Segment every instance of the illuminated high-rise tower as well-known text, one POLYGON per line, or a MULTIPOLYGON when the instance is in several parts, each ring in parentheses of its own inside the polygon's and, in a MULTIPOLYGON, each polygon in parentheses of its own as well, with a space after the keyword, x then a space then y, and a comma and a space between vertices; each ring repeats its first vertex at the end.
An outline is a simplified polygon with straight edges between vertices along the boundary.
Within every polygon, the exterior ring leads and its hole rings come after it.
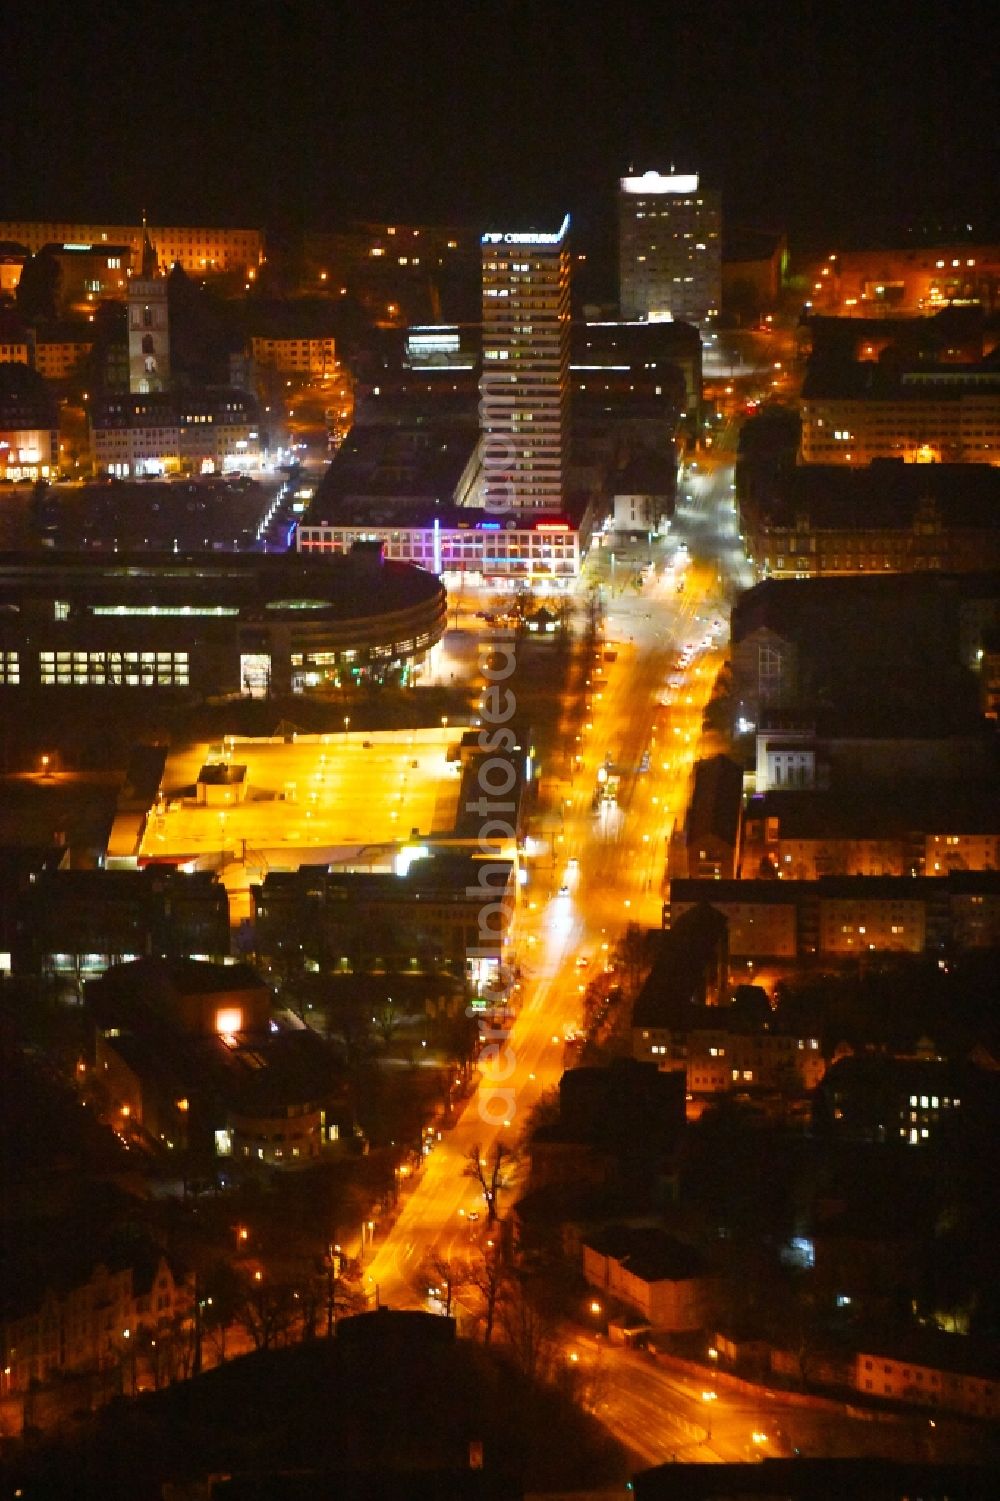
POLYGON ((156 254, 144 224, 141 274, 130 278, 128 286, 129 391, 135 394, 162 391, 168 388, 170 375, 168 298, 166 278, 159 272, 156 254))
POLYGON ((626 319, 672 318, 702 324, 718 314, 721 296, 721 194, 701 187, 698 174, 662 174, 650 170, 639 176, 624 176, 619 183, 619 268, 621 316, 626 319))
POLYGON ((480 406, 486 507, 492 509, 561 511, 568 430, 570 324, 569 215, 555 233, 490 231, 482 236, 483 274, 483 369, 480 406))

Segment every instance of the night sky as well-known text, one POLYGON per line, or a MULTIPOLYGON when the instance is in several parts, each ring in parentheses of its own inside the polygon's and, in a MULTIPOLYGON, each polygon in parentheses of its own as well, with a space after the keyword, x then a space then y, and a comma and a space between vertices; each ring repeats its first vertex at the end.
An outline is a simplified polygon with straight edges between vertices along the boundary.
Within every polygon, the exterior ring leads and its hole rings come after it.
POLYGON ((95 4, 35 0, 8 11, 4 42, 0 211, 3 216, 134 219, 145 205, 153 221, 332 226, 345 218, 542 222, 572 210, 582 239, 608 237, 616 178, 627 166, 696 169, 724 191, 727 216, 820 242, 887 223, 968 220, 984 235, 995 217, 995 104, 990 85, 996 9, 984 0, 709 0, 640 5, 454 0, 451 4, 274 0, 95 4))

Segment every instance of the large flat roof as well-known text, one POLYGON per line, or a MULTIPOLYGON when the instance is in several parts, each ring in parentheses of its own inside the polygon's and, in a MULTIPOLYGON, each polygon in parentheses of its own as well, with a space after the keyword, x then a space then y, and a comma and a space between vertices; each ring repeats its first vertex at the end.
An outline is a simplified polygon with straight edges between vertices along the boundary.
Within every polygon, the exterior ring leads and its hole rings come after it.
POLYGON ((393 613, 431 601, 442 587, 433 575, 410 564, 355 555, 317 558, 304 554, 264 555, 232 554, 145 554, 105 556, 41 552, 0 554, 0 607, 17 611, 33 599, 59 598, 84 613, 128 614, 134 611, 201 614, 210 613, 239 614, 242 618, 349 620, 393 613))

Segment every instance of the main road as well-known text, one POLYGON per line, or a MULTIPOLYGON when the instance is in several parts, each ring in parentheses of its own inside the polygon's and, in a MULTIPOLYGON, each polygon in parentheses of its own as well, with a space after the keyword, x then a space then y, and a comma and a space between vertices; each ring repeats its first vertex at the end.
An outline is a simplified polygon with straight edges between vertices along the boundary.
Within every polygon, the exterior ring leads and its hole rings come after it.
POLYGON ((422 1300, 416 1272, 429 1257, 459 1257, 485 1231, 481 1190, 463 1173, 474 1146, 487 1156, 499 1139, 515 1146, 531 1108, 542 1092, 556 1085, 563 1070, 565 1035, 580 1022, 582 977, 576 958, 598 959, 631 922, 659 927, 667 843, 675 820, 683 814, 692 764, 698 753, 702 712, 723 652, 730 571, 740 563, 731 498, 731 469, 721 466, 691 475, 669 536, 630 557, 617 555, 611 578, 610 553, 599 554, 584 585, 601 589, 604 611, 603 635, 584 670, 577 716, 562 718, 564 744, 543 774, 543 789, 518 934, 522 987, 507 1052, 509 1110, 479 1088, 469 1099, 461 1116, 430 1152, 387 1237, 376 1245, 364 1272, 368 1292, 385 1303, 410 1306, 422 1300), (593 803, 599 770, 609 764, 620 778, 617 802, 593 803), (652 556, 654 571, 637 588, 635 579, 652 556), (689 666, 676 667, 685 646, 691 648, 689 666))

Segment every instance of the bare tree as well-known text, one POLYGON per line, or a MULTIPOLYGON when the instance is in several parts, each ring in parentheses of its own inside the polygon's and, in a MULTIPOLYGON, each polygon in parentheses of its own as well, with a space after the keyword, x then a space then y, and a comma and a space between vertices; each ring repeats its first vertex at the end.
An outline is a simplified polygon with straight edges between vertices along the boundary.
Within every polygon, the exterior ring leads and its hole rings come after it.
POLYGON ((451 1317, 454 1297, 459 1290, 471 1282, 473 1270, 468 1263, 433 1255, 424 1260, 418 1268, 414 1280, 415 1288, 421 1296, 426 1296, 429 1290, 434 1291, 439 1300, 443 1300, 445 1315, 451 1317))
POLYGON ((551 1368, 557 1345, 556 1320, 531 1298, 523 1282, 510 1280, 501 1306, 500 1315, 505 1338, 517 1366, 529 1380, 544 1379, 551 1368))
POLYGON ((507 1187, 510 1169, 513 1165, 516 1155, 513 1149, 499 1138, 494 1143, 488 1157, 483 1155, 481 1144, 477 1142, 468 1151, 464 1175, 479 1183, 487 1209, 487 1226, 493 1226, 499 1217, 499 1196, 501 1191, 507 1187))
POLYGON ((498 1311, 506 1290, 508 1277, 499 1246, 490 1240, 486 1246, 482 1260, 473 1263, 470 1269, 469 1283, 476 1288, 482 1298, 481 1318, 483 1327, 483 1340, 485 1345, 491 1345, 496 1325, 498 1311))

